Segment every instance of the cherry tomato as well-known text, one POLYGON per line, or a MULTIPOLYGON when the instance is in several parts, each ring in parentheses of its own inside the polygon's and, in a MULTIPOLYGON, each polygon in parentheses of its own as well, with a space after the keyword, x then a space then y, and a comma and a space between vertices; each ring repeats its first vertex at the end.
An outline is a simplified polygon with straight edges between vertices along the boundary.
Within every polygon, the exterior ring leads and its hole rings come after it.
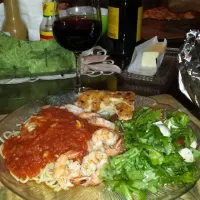
POLYGON ((178 138, 176 141, 176 146, 180 146, 178 145, 184 146, 185 144, 184 145, 184 140, 182 138, 178 138))

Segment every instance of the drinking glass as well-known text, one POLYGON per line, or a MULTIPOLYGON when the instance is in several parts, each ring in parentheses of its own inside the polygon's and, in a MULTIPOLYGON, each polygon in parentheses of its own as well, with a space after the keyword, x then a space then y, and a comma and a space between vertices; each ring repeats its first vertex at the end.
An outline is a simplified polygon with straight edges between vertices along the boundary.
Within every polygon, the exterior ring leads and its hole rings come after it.
POLYGON ((74 52, 76 60, 76 87, 80 90, 82 86, 81 79, 81 68, 80 55, 82 52, 90 49, 96 44, 100 37, 102 29, 101 20, 101 13, 99 4, 99 0, 65 0, 66 6, 65 11, 66 9, 66 15, 61 17, 58 16, 54 22, 53 27, 53 33, 56 40, 62 47, 69 50, 74 52))

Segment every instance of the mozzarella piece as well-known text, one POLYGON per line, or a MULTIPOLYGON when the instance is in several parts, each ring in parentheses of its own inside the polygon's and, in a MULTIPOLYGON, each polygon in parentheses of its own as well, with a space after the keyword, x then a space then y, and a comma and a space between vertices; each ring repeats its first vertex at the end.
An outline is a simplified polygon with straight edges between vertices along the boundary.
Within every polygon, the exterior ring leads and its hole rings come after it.
POLYGON ((195 141, 193 141, 190 146, 192 148, 196 149, 197 147, 197 142, 195 141))
POLYGON ((193 162, 194 162, 194 158, 193 154, 191 150, 187 148, 184 148, 180 150, 179 153, 181 156, 185 161, 186 162, 190 163, 193 162))
POLYGON ((164 125, 161 121, 156 122, 154 123, 160 130, 163 136, 168 137, 172 136, 171 135, 169 128, 164 125))

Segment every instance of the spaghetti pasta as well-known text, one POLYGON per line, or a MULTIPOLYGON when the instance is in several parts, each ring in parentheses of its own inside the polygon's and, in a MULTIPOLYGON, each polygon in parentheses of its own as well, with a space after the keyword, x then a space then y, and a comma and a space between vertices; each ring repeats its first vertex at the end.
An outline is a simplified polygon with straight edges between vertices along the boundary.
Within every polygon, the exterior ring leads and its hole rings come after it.
MULTIPOLYGON (((90 180, 93 178, 89 177, 82 177, 81 173, 77 170, 83 169, 80 167, 76 167, 77 162, 82 166, 82 161, 87 155, 91 153, 88 146, 94 132, 100 128, 100 127, 90 124, 88 119, 84 119, 79 117, 65 109, 53 106, 44 106, 38 114, 30 117, 25 123, 21 124, 20 131, 6 131, 3 135, 5 141, 0 147, 0 154, 5 160, 6 166, 10 172, 10 173, 18 182, 25 183, 32 180, 39 184, 44 183, 55 191, 59 191, 62 189, 67 190, 77 184, 81 185, 80 179, 86 181, 88 185, 93 184, 90 180), (66 157, 64 161, 61 160, 61 156, 73 153, 73 152, 77 152, 75 157, 66 157), (55 170, 55 166, 59 166, 57 170, 55 170)), ((116 142, 114 139, 116 138, 114 131, 113 132, 113 149, 116 142)), ((101 151, 104 151, 103 147, 101 151)), ((92 153, 96 155, 96 152, 92 153)), ((96 164, 98 167, 98 162, 96 164)), ((96 171, 94 167, 94 172, 96 171)))

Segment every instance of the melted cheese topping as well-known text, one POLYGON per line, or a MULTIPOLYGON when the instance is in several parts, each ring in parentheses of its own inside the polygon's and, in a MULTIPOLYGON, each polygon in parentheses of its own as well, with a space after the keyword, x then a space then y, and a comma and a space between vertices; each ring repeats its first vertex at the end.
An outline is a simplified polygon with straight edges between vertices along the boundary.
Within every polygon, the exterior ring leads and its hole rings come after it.
POLYGON ((77 106, 83 109, 87 112, 95 112, 102 113, 115 114, 115 112, 118 116, 119 120, 128 120, 132 119, 133 115, 134 107, 134 102, 135 94, 132 92, 114 92, 104 91, 90 90, 79 94, 77 98, 77 106))

